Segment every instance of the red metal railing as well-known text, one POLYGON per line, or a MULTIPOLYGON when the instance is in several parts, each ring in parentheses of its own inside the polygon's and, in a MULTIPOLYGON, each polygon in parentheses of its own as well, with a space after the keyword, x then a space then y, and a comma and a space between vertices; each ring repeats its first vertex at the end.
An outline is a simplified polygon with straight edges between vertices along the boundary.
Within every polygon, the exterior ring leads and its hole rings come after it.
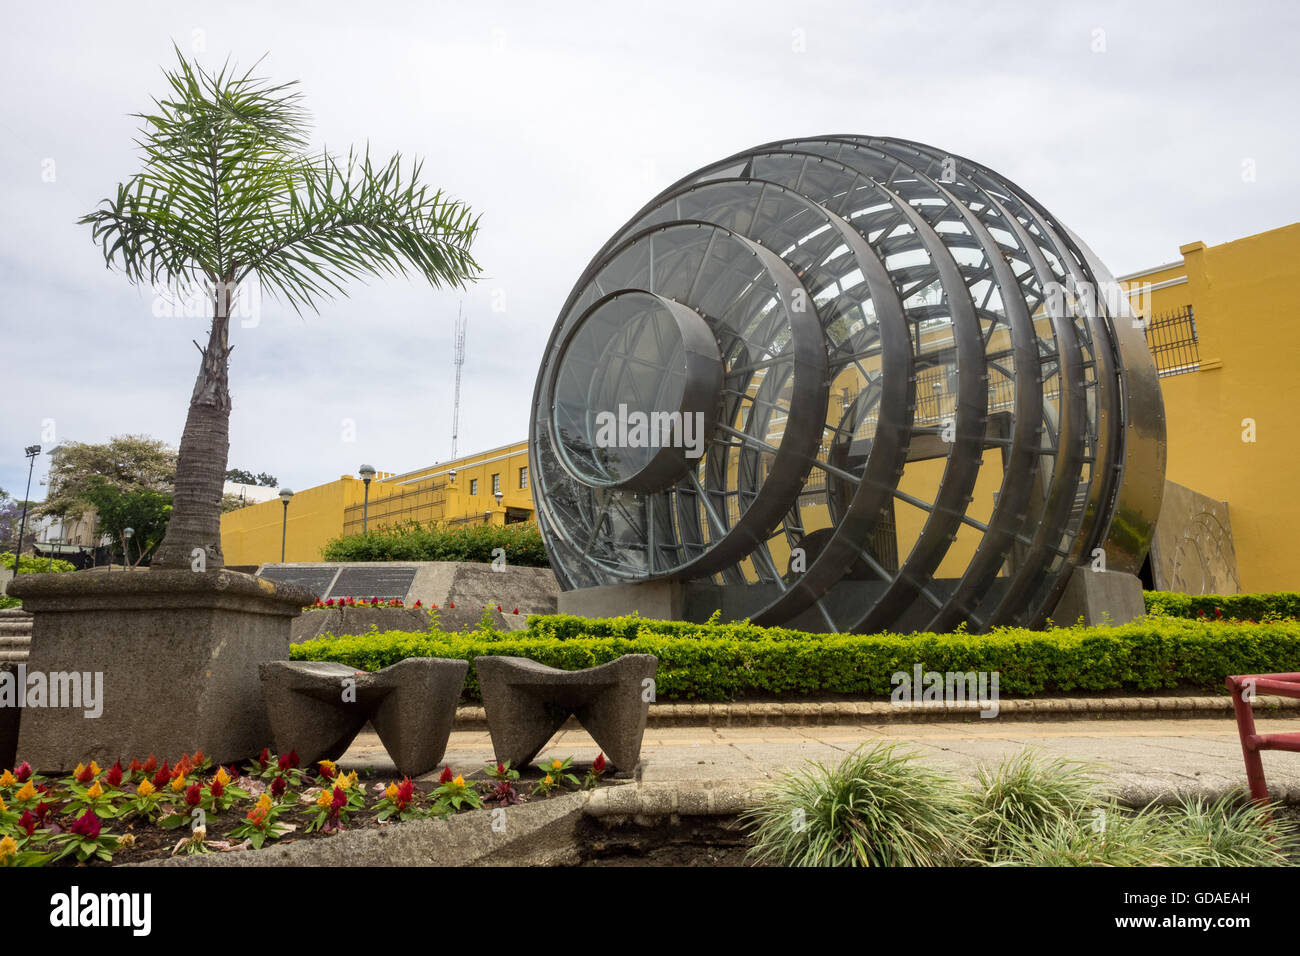
POLYGON ((1266 750, 1300 752, 1300 733, 1260 734, 1256 732, 1252 707, 1253 700, 1261 693, 1300 699, 1300 673, 1281 673, 1275 674, 1229 676, 1225 682, 1232 693, 1233 707, 1241 742, 1250 792, 1253 799, 1260 803, 1268 802, 1268 794, 1260 752, 1266 750))

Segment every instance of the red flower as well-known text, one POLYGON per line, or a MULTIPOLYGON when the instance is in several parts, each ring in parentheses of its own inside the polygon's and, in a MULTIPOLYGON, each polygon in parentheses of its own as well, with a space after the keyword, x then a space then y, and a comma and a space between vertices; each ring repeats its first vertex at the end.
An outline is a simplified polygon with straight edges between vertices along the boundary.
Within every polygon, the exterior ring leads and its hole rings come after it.
POLYGON ((173 777, 178 773, 188 777, 193 768, 189 755, 183 754, 181 758, 173 769, 173 777))
POLYGON ((24 830, 30 839, 39 822, 38 818, 32 814, 30 810, 26 810, 18 820, 18 826, 24 830))
POLYGON ((165 758, 163 763, 153 778, 152 783, 155 788, 161 790, 169 784, 172 776, 172 772, 165 758))
POLYGON ((188 806, 193 807, 198 806, 201 800, 201 783, 195 782, 185 789, 185 801, 188 806))
POLYGON ((518 608, 517 607, 513 609, 513 614, 517 615, 520 613, 518 608))
MULTIPOLYGON (((219 778, 214 777, 210 784, 210 792, 213 798, 220 798, 224 793, 224 787, 219 778)), ((187 800, 188 798, 188 791, 187 793, 187 800)))
POLYGON ((298 768, 300 764, 300 759, 295 750, 291 749, 288 756, 290 767, 294 769, 298 768))
POLYGON ((337 768, 328 765, 322 762, 322 763, 319 769, 320 775, 326 779, 333 779, 337 773, 337 768))
POLYGON ((90 783, 95 775, 89 766, 85 766, 80 772, 76 774, 75 778, 79 783, 86 784, 90 783))
POLYGON ((32 775, 32 769, 30 765, 27 761, 23 761, 14 771, 14 775, 18 783, 26 783, 32 775))
POLYGON ((281 773, 291 769, 290 759, 288 754, 283 754, 279 756, 277 768, 281 773))
POLYGON ((192 768, 199 768, 205 763, 206 759, 201 748, 195 752, 192 758, 191 763, 192 768))
POLYGON ((136 758, 132 758, 128 770, 129 774, 133 777, 143 770, 143 765, 136 758))
POLYGON ((279 797, 283 795, 287 788, 287 782, 285 778, 281 776, 276 776, 272 782, 270 789, 272 796, 279 797))
POLYGON ((499 613, 500 612, 502 611, 502 607, 500 604, 496 605, 496 609, 499 613))
POLYGON ((157 766, 156 758, 152 752, 147 760, 140 769, 146 774, 153 774, 157 766))
POLYGON ((500 776, 505 776, 506 770, 503 763, 499 762, 497 766, 497 774, 500 776))
POLYGON ((398 797, 396 802, 400 805, 404 807, 412 801, 414 794, 413 783, 408 775, 398 786, 398 797))
POLYGON ((346 795, 342 788, 336 786, 333 791, 331 806, 331 811, 337 812, 346 804, 346 795))
POLYGON ((449 783, 454 779, 454 775, 449 765, 445 765, 443 770, 440 775, 439 780, 440 785, 449 783))
POLYGON ((101 822, 92 810, 88 810, 75 821, 70 828, 72 832, 90 839, 98 838, 101 830, 101 822))
POLYGON ((45 821, 54 809, 55 805, 53 802, 40 801, 35 808, 35 814, 38 820, 45 821))
POLYGON ((448 607, 452 609, 456 608, 455 607, 454 601, 449 601, 448 607))
POLYGON ((592 772, 598 775, 604 772, 606 765, 606 761, 602 751, 593 762, 592 767, 592 772))
POLYGON ((109 770, 105 777, 105 782, 115 788, 120 786, 123 778, 123 770, 120 765, 119 759, 109 770))
POLYGON ((1216 607, 1215 610, 1215 617, 1221 619, 1223 615, 1221 609, 1216 607))
POLYGON ((416 608, 421 608, 422 606, 422 602, 419 598, 412 607, 416 608))

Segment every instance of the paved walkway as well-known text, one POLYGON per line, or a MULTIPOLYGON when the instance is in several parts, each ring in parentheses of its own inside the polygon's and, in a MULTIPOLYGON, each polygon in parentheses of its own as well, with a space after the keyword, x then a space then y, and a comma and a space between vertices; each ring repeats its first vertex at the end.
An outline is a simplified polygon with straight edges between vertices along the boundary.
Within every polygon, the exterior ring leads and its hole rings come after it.
MULTIPOLYGON (((810 760, 833 764, 861 744, 894 741, 920 749, 926 759, 964 776, 973 776, 980 762, 993 763, 1026 747, 1098 763, 1107 786, 1122 799, 1136 803, 1186 794, 1213 796, 1246 783, 1235 723, 1229 718, 1195 719, 1003 721, 998 720, 748 727, 668 727, 647 729, 642 750, 642 780, 648 783, 757 783, 810 760)), ((453 732, 445 758, 457 772, 481 768, 494 757, 487 731, 453 732)), ((1276 797, 1300 804, 1300 754, 1264 753, 1265 774, 1276 797)), ((576 763, 586 764, 598 753, 591 738, 571 720, 543 750, 538 759, 574 757, 576 763)), ((341 761, 346 768, 371 768, 385 777, 395 770, 374 733, 363 731, 341 761)), ((1300 730, 1300 717, 1260 719, 1260 732, 1300 730)))

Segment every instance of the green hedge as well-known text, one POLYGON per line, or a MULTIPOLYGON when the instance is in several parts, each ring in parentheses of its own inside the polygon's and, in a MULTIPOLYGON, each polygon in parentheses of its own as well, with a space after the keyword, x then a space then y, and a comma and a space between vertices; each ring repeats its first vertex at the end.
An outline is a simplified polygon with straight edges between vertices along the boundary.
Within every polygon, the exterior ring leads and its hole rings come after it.
POLYGON ((839 694, 886 698, 891 692, 890 676, 897 671, 911 672, 916 663, 933 671, 999 671, 1001 695, 1021 696, 1052 692, 1167 689, 1182 686, 1221 691, 1226 675, 1300 670, 1300 622, 1249 625, 1166 619, 1137 622, 1114 628, 1002 629, 989 634, 823 635, 739 625, 693 625, 628 618, 600 620, 560 617, 534 617, 525 631, 510 633, 481 630, 466 634, 390 632, 313 640, 292 647, 293 660, 336 660, 364 670, 376 670, 415 655, 470 660, 465 697, 479 697, 472 659, 487 654, 520 656, 566 670, 590 667, 632 652, 658 656, 657 698, 664 700, 727 700, 750 696, 798 698, 839 694))
POLYGON ((1195 619, 1202 617, 1213 619, 1220 618, 1247 621, 1300 620, 1300 592, 1255 593, 1231 595, 1191 595, 1172 592, 1148 591, 1144 594, 1147 613, 1195 619))
MULTIPOLYGON (((55 558, 41 557, 24 554, 19 564, 19 574, 38 573, 64 573, 76 571, 76 566, 70 562, 55 558)), ((14 566, 14 557, 12 552, 5 552, 0 557, 0 566, 6 569, 12 570, 14 566)))
POLYGON ((379 528, 365 535, 357 534, 338 537, 327 543, 322 552, 322 561, 458 561, 492 562, 494 549, 503 548, 507 565, 549 567, 549 560, 535 522, 520 522, 499 526, 493 525, 427 526, 417 522, 410 522, 400 526, 379 528))

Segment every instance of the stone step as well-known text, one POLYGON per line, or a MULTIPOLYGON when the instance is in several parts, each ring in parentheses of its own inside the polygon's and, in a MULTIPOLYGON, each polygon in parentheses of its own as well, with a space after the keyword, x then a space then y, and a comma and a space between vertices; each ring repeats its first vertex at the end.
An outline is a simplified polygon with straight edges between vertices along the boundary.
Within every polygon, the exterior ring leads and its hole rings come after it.
POLYGON ((29 657, 27 650, 20 651, 0 649, 0 662, 12 662, 19 663, 26 662, 29 657))
POLYGON ((33 616, 30 613, 19 607, 7 608, 0 609, 0 620, 11 618, 24 618, 29 619, 33 616))
POLYGON ((30 634, 32 631, 32 621, 0 620, 0 635, 7 634, 30 634))
POLYGON ((30 646, 32 638, 30 634, 26 635, 4 635, 0 634, 0 649, 6 649, 24 647, 30 646))

